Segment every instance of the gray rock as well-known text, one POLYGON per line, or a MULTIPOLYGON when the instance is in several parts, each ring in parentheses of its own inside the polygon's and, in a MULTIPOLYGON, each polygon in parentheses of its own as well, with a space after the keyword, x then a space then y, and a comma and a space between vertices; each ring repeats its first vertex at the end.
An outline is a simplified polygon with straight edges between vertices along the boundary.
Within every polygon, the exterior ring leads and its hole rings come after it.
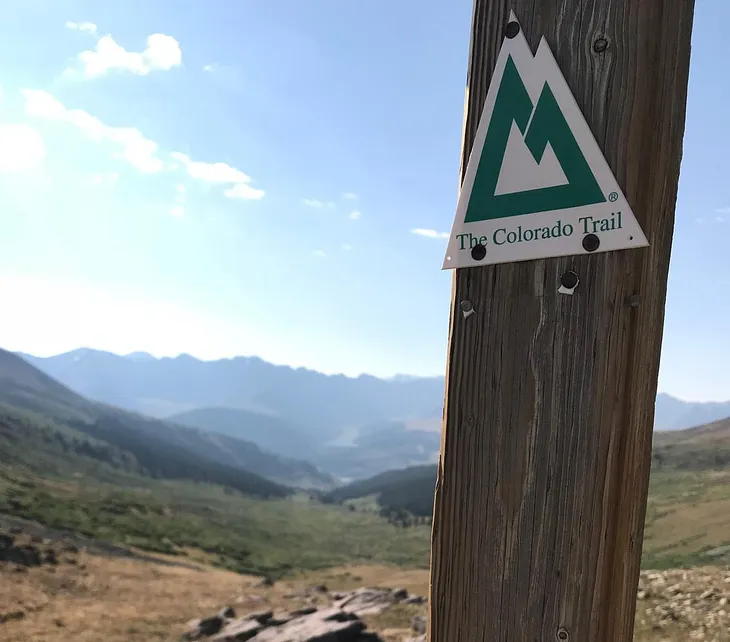
POLYGON ((254 620, 262 624, 266 624, 270 622, 273 616, 273 612, 270 610, 263 611, 253 612, 246 615, 241 619, 246 620, 254 620))
POLYGON ((41 565, 42 560, 39 552, 37 548, 33 546, 14 546, 12 545, 6 548, 0 548, 0 561, 8 562, 28 567, 33 567, 41 565))
POLYGON ((361 635, 365 628, 365 624, 355 615, 333 608, 295 618, 282 626, 267 628, 250 640, 254 642, 359 642, 361 635))
POLYGON ((365 631, 366 625, 355 613, 332 607, 322 610, 311 608, 302 609, 283 615, 275 615, 270 611, 251 613, 233 620, 223 617, 234 611, 229 607, 222 610, 218 617, 190 621, 187 633, 183 635, 183 640, 203 640, 208 642, 384 642, 377 634, 365 631))
POLYGON ((193 641, 208 637, 217 633, 221 630, 224 624, 224 619, 218 616, 194 620, 188 622, 187 629, 182 635, 182 639, 186 641, 193 641))
POLYGON ((416 633, 421 634, 425 634, 427 629, 427 624, 426 617, 422 615, 415 615, 412 620, 412 630, 416 633))
POLYGON ((218 633, 210 639, 216 642, 245 642, 254 638, 254 637, 267 626, 254 619, 245 620, 243 619, 233 621, 229 623, 218 633))
POLYGON ((401 588, 397 588, 392 590, 392 594, 394 601, 399 602, 405 600, 409 597, 408 590, 401 588))
POLYGON ((411 596, 404 600, 404 604, 408 604, 411 605, 413 604, 418 605, 423 604, 426 602, 426 598, 422 596, 411 596))
POLYGON ((304 608, 294 610, 289 613, 289 619, 293 619, 299 617, 312 614, 318 611, 317 607, 311 606, 309 607, 302 607, 304 608))
POLYGON ((336 607, 350 613, 359 615, 357 616, 378 614, 390 608, 394 603, 398 601, 392 591, 388 589, 370 588, 365 588, 354 591, 345 597, 334 603, 336 607))

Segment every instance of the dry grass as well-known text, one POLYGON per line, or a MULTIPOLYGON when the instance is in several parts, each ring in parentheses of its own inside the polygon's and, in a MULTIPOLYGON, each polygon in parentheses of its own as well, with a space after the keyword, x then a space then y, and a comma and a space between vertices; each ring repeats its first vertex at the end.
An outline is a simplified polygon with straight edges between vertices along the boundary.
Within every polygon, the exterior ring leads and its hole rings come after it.
POLYGON ((209 569, 199 571, 122 559, 97 557, 81 553, 78 566, 62 564, 57 567, 41 567, 28 569, 26 573, 15 573, 6 566, 0 573, 0 603, 4 612, 23 611, 26 617, 2 624, 2 639, 8 642, 88 642, 104 639, 109 642, 126 641, 132 642, 178 640, 180 624, 200 612, 217 611, 222 605, 247 591, 246 579, 232 573, 209 569))
MULTIPOLYGON (((267 608, 282 610, 302 607, 305 603, 325 603, 326 596, 304 597, 302 588, 323 583, 331 590, 346 590, 364 586, 404 587, 412 594, 427 595, 428 573, 422 570, 405 570, 383 566, 348 566, 299 576, 270 587, 261 587, 259 579, 199 565, 195 569, 163 565, 137 560, 97 556, 81 552, 75 565, 64 561, 57 567, 44 566, 17 573, 10 565, 0 564, 0 616, 22 611, 25 617, 0 624, 0 638, 5 642, 165 642, 177 641, 188 619, 216 613, 222 606, 231 605, 240 613, 267 608)), ((730 595, 730 573, 715 568, 689 572, 673 571, 663 574, 643 574, 642 587, 646 592, 638 602, 636 642, 685 642, 689 640, 729 641, 727 622, 718 612, 730 611, 721 601, 723 595, 730 595), (689 626, 689 620, 676 624, 668 614, 673 612, 694 613, 695 625, 689 626), (716 594, 709 599, 700 595, 710 584, 716 587, 716 594), (703 622, 715 624, 704 628, 703 622)), ((400 605, 379 615, 365 618, 371 630, 377 630, 387 642, 400 642, 411 637, 410 627, 413 616, 425 612, 425 607, 400 605)))
MULTIPOLYGON (((195 570, 173 566, 164 566, 137 560, 97 556, 81 553, 76 564, 63 563, 56 567, 44 566, 17 573, 12 566, 0 564, 0 614, 23 612, 25 617, 0 624, 0 638, 5 642, 90 642, 158 642, 177 641, 187 621, 198 616, 216 613, 222 606, 231 605, 239 612, 269 608, 285 610, 302 607, 305 598, 298 593, 305 586, 324 583, 331 589, 347 589, 367 585, 397 585, 424 594, 428 574, 422 571, 403 571, 386 567, 347 567, 306 575, 266 588, 259 585, 261 579, 202 566, 195 570)), ((323 603, 326 598, 306 597, 308 602, 323 603)))

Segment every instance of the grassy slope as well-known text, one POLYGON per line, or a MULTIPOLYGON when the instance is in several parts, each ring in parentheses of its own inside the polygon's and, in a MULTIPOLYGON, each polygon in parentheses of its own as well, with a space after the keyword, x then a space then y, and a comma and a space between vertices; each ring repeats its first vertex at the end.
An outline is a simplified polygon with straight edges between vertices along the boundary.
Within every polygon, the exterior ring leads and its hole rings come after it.
MULTIPOLYGON (((149 479, 121 466, 112 466, 89 457, 70 452, 64 461, 40 450, 26 460, 0 461, 0 513, 10 513, 53 526, 154 551, 181 554, 192 549, 205 550, 215 564, 240 571, 279 575, 302 569, 315 569, 344 563, 383 563, 424 567, 428 564, 429 526, 395 527, 371 512, 353 510, 346 506, 318 504, 303 496, 267 501, 259 500, 212 485, 149 479)), ((664 471, 652 474, 644 549, 644 566, 651 568, 730 562, 730 473, 711 471, 664 471)), ((0 453, 7 453, 9 448, 0 441, 0 453)))
POLYGON ((213 462, 180 447, 162 441, 152 436, 143 436, 133 429, 123 425, 119 426, 103 418, 91 423, 71 421, 67 424, 53 421, 31 413, 0 405, 0 460, 9 467, 23 464, 30 470, 45 476, 51 475, 60 476, 85 471, 96 479, 103 479, 111 474, 116 479, 122 474, 133 474, 157 478, 177 479, 225 485, 244 493, 261 497, 282 497, 291 494, 292 490, 247 471, 213 462))
MULTIPOLYGON (((644 546, 644 568, 670 568, 677 565, 730 564, 730 420, 724 420, 710 425, 682 431, 656 433, 655 437, 644 546)), ((386 473, 336 489, 325 496, 326 501, 354 503, 362 506, 374 497, 381 508, 394 511, 405 509, 422 516, 430 516, 436 475, 436 466, 420 466, 386 473)))
POLYGON ((268 501, 247 497, 215 486, 129 477, 114 484, 99 482, 88 476, 80 476, 72 480, 49 480, 18 469, 0 472, 0 511, 58 528, 158 552, 182 554, 191 549, 203 550, 211 556, 209 560, 220 566, 243 572, 278 575, 301 569, 314 569, 356 561, 374 563, 379 562, 410 566, 426 566, 428 562, 429 532, 426 528, 398 529, 377 516, 350 511, 344 507, 317 504, 302 496, 268 501))

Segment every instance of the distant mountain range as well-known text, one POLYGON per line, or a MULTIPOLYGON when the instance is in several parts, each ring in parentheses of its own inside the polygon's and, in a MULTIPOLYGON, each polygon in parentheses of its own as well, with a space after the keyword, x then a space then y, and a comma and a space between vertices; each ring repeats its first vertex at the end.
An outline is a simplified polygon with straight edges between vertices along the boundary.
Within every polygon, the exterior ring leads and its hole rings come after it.
MULTIPOLYGON (((343 480, 363 478, 396 468, 432 463, 437 460, 444 388, 443 377, 419 378, 402 374, 386 380, 364 375, 355 378, 319 373, 311 370, 274 365, 255 357, 239 357, 204 362, 188 355, 158 359, 146 353, 137 352, 124 356, 88 349, 81 349, 45 359, 22 353, 24 360, 86 398, 190 427, 252 442, 268 453, 308 461, 343 480)), ((730 402, 712 403, 685 402, 666 394, 657 395, 655 430, 679 430, 730 416, 730 402)))
POLYGON ((354 378, 274 365, 257 358, 240 357, 206 362, 184 355, 174 358, 157 359, 141 352, 123 356, 87 349, 78 350, 48 358, 19 354, 29 363, 85 397, 158 418, 251 441, 270 452, 309 461, 342 479, 362 477, 405 465, 434 462, 437 458, 444 379, 399 376, 389 381, 366 375, 354 378))
POLYGON ((655 430, 665 431, 670 430, 681 430, 706 424, 730 417, 730 401, 722 402, 690 402, 681 400, 661 392, 657 397, 655 409, 655 430))
MULTIPOLYGON (((283 485, 302 488, 319 488, 335 486, 335 479, 308 462, 266 452, 253 442, 234 437, 183 426, 167 420, 154 419, 84 398, 14 354, 0 350, 0 403, 6 417, 16 417, 19 410, 30 426, 44 425, 59 427, 67 434, 87 441, 102 442, 123 452, 135 461, 135 465, 154 476, 210 481, 245 490, 257 488, 279 495, 289 492, 283 485)), ((16 426, 16 422, 8 420, 8 426, 16 426)))

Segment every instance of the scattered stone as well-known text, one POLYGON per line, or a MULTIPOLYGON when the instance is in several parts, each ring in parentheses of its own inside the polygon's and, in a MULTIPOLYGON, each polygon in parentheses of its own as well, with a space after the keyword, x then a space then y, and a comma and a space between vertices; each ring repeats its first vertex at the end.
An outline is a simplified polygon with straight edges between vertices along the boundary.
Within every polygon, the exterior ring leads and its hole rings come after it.
POLYGON ((418 605, 426 603, 426 598, 422 596, 410 596, 402 602, 405 604, 414 605, 418 605))
POLYGON ((357 614, 358 616, 378 614, 386 610, 396 603, 402 602, 408 595, 406 591, 402 589, 395 590, 379 588, 364 588, 353 591, 334 603, 340 609, 348 612, 357 614))
POLYGON ((41 566, 41 557, 37 548, 33 546, 17 546, 13 545, 4 549, 0 550, 0 561, 8 562, 28 567, 41 566))
POLYGON ((427 624, 426 617, 422 615, 415 615, 412 620, 412 629, 414 632, 419 634, 426 633, 427 628, 427 624))
POLYGON ((397 588, 392 590, 392 595, 395 601, 398 602, 406 600, 409 596, 408 591, 402 588, 397 588))
POLYGON ((58 559, 55 550, 49 549, 44 552, 42 560, 43 563, 53 565, 58 565, 58 559))
POLYGON ((3 614, 4 613, 0 613, 0 624, 14 620, 24 619, 26 612, 18 610, 19 611, 14 611, 3 614))
POLYGON ((290 617, 295 618, 311 614, 317 612, 317 607, 306 607, 292 611, 291 610, 290 617))
POLYGON ((266 627, 255 620, 234 620, 228 624, 223 630, 211 639, 217 642, 242 642, 253 639, 262 630, 266 627))
POLYGON ((265 624, 271 620, 273 616, 273 612, 269 610, 270 611, 265 611, 253 612, 248 614, 240 619, 245 620, 255 620, 261 624, 265 624))
POLYGON ((272 587, 275 583, 273 579, 268 576, 264 576, 257 585, 259 587, 265 588, 266 587, 272 587))
POLYGON ((188 623, 186 632, 183 634, 182 639, 190 641, 199 640, 217 634, 223 627, 225 620, 218 616, 215 616, 202 619, 193 620, 188 623))
POLYGON ((225 607, 218 613, 218 617, 225 619, 234 619, 236 616, 236 611, 230 606, 225 607))
POLYGON ((730 569, 694 569, 690 570, 676 569, 664 571, 641 571, 637 596, 640 603, 637 609, 637 629, 659 632, 677 629, 686 633, 686 640, 723 640, 730 628, 730 613, 724 608, 730 597, 730 569))

